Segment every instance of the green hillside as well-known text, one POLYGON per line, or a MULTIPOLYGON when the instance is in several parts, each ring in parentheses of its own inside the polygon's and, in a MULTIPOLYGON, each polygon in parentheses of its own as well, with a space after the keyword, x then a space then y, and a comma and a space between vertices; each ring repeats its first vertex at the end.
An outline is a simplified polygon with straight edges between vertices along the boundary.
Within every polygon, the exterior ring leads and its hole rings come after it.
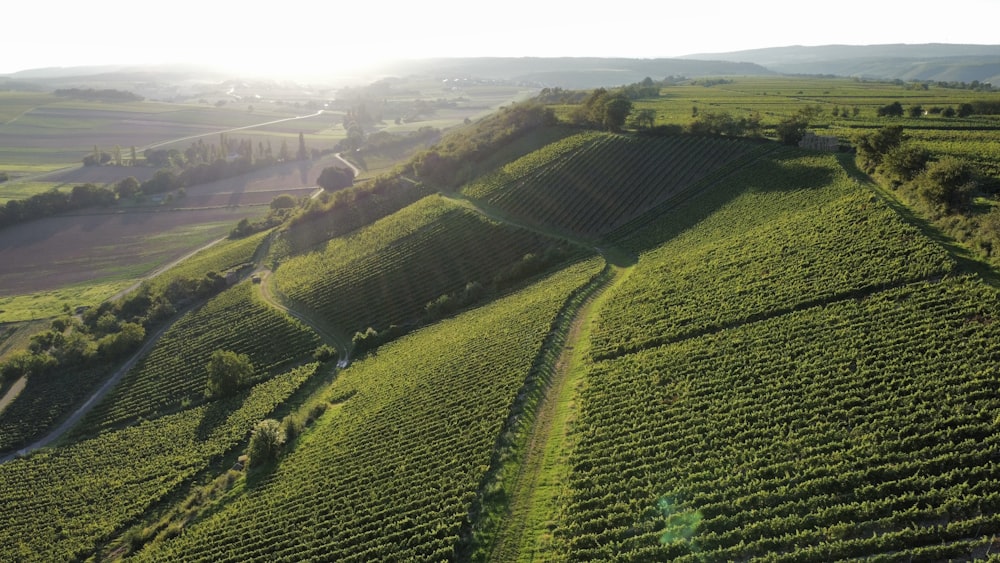
POLYGON ((171 561, 265 560, 270 561, 334 560, 341 561, 404 560, 443 560, 452 556, 476 493, 489 467, 492 449, 515 402, 521 400, 554 320, 567 298, 600 270, 600 261, 592 259, 572 266, 513 295, 411 335, 380 350, 377 356, 360 362, 344 372, 326 393, 334 406, 272 476, 202 524, 191 527, 181 538, 140 554, 142 560, 171 561))
POLYGON ((536 233, 500 223, 439 196, 431 196, 352 234, 330 240, 322 248, 289 259, 278 268, 275 276, 278 290, 294 302, 312 311, 347 335, 365 331, 369 326, 379 331, 394 325, 416 324, 426 315, 428 304, 444 296, 462 294, 472 283, 484 294, 508 287, 569 252, 565 244, 536 233))
MULTIPOLYGON (((272 231, 225 243, 146 284, 148 292, 183 293, 178 315, 149 330, 161 332, 109 393, 57 445, 0 463, 0 561, 835 561, 932 561, 988 559, 1000 546, 1000 358, 997 348, 1000 295, 986 266, 978 269, 897 197, 910 191, 926 199, 928 182, 882 188, 858 169, 851 154, 805 150, 766 140, 688 135, 668 127, 642 134, 572 129, 539 103, 498 111, 500 118, 470 124, 387 176, 296 204, 290 220, 272 231), (245 355, 254 370, 225 394, 207 396, 210 358, 220 350, 245 355), (181 292, 178 284, 197 286, 206 273, 240 268, 248 279, 207 292, 181 292)), ((22 444, 57 423, 119 364, 89 373, 60 372, 0 413, 0 445, 22 444)), ((764 124, 771 128, 806 102, 774 95, 764 124)), ((696 88, 721 109, 741 85, 724 82, 696 88)), ((973 210, 993 208, 996 198, 955 188, 973 210)), ((662 97, 675 116, 692 111, 689 99, 662 97)))
POLYGON ((932 560, 983 555, 1000 529, 996 489, 1000 400, 996 394, 998 369, 993 321, 1000 305, 996 291, 976 279, 950 276, 956 266, 945 252, 892 212, 867 188, 846 177, 836 159, 791 153, 763 157, 702 197, 661 217, 657 224, 623 242, 644 250, 631 276, 612 293, 597 321, 593 346, 598 360, 588 370, 570 468, 569 504, 555 533, 561 555, 570 560, 725 560, 768 556, 790 561, 826 561, 877 555, 932 560), (769 174, 777 163, 791 169, 786 175, 769 174))
POLYGON ((751 143, 709 138, 648 138, 591 132, 576 135, 555 143, 508 164, 492 174, 465 187, 463 193, 532 223, 566 230, 586 236, 595 236, 609 232, 654 207, 680 195, 725 165, 745 155, 758 153, 760 149, 751 143))

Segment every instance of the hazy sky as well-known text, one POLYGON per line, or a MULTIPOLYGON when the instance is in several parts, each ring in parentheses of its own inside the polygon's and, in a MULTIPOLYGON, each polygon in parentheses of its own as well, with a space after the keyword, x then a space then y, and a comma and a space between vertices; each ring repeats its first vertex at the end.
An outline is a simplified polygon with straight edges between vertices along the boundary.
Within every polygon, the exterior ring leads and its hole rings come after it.
POLYGON ((338 69, 390 58, 491 56, 617 56, 650 58, 788 45, 907 43, 999 43, 1000 0, 954 0, 933 5, 861 0, 821 3, 798 0, 711 0, 683 2, 634 0, 630 2, 591 1, 507 0, 489 5, 467 0, 355 0, 295 0, 263 3, 225 0, 175 0, 164 2, 49 0, 5 1, 0 39, 0 74, 37 67, 127 63, 195 62, 268 72, 338 69))

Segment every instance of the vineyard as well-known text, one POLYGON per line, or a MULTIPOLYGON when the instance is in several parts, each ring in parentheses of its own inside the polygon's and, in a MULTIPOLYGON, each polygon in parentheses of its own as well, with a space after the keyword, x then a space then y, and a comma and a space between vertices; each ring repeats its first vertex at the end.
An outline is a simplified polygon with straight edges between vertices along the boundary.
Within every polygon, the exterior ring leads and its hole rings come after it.
POLYGON ((887 286, 946 274, 956 266, 945 251, 924 237, 868 191, 858 189, 832 156, 804 156, 788 153, 762 157, 729 178, 710 194, 684 205, 624 243, 639 251, 658 240, 668 241, 640 256, 642 264, 610 302, 595 331, 594 356, 605 358, 813 304, 855 296, 887 286), (720 206, 707 218, 702 210, 712 205, 720 206), (809 184, 817 178, 826 185, 809 184), (774 174, 779 166, 787 172, 774 174))
MULTIPOLYGON (((941 155, 960 155, 987 172, 998 170, 997 116, 944 117, 941 112, 890 118, 873 114, 890 101, 930 107, 974 100, 979 93, 861 81, 760 77, 657 85, 659 97, 634 101, 654 116, 641 134, 587 131, 577 122, 528 131, 508 144, 443 135, 438 159, 456 165, 457 178, 492 169, 451 195, 432 194, 435 159, 425 155, 368 184, 301 203, 275 231, 219 242, 144 284, 150 295, 173 294, 179 311, 153 345, 77 426, 52 446, 0 464, 0 561, 482 561, 904 561, 997 560, 1000 536, 1000 292, 934 230, 938 224, 902 209, 892 188, 875 189, 848 153, 808 151, 765 140, 681 133, 677 125, 720 112, 758 119, 756 133, 770 135, 778 123, 807 107, 812 131, 845 141, 860 131, 903 124, 909 143, 941 155), (254 369, 229 388, 208 373, 217 353, 254 369), (224 289, 220 275, 266 259, 271 270, 224 289), (274 448, 257 461, 258 427, 275 429, 274 448)), ((109 361, 34 377, 0 416, 0 452, 21 447, 58 423, 120 366, 109 361)), ((997 207, 998 196, 977 190, 970 214, 997 207)), ((0 330, 4 353, 18 330, 0 330)), ((574 107, 561 101, 555 115, 572 115, 574 107)))
POLYGON ((77 432, 89 434, 143 418, 152 418, 200 401, 204 396, 207 378, 206 366, 212 353, 218 349, 248 354, 255 368, 255 381, 262 380, 305 356, 320 344, 318 337, 299 322, 263 303, 251 282, 243 282, 214 298, 202 307, 190 312, 171 327, 157 343, 149 355, 126 375, 112 393, 85 418, 77 432))
POLYGON ((571 293, 600 271, 600 260, 589 260, 567 268, 513 295, 422 330, 389 345, 343 372, 329 391, 330 400, 336 404, 267 481, 174 540, 140 554, 143 560, 200 561, 386 561, 441 560, 451 557, 478 486, 489 466, 493 445, 559 309, 571 293))
POLYGON ((7 561, 64 561, 84 559, 112 534, 142 515, 150 507, 162 500, 214 461, 240 444, 257 421, 267 416, 282 403, 315 372, 316 363, 278 375, 237 396, 110 432, 55 450, 0 465, 0 550, 7 561))
POLYGON ((529 270, 531 264, 559 250, 558 242, 531 232, 491 221, 472 211, 438 196, 431 196, 351 235, 330 240, 322 250, 298 256, 282 264, 275 274, 278 289, 294 302, 316 312, 348 334, 374 328, 381 330, 394 324, 404 325, 420 319, 428 303, 442 296, 462 291, 472 282, 485 288, 514 283, 529 270))
POLYGON ((892 560, 939 560, 980 557, 994 549, 1000 526, 1000 434, 997 339, 998 294, 974 279, 954 278, 939 282, 925 282, 789 314, 599 363, 592 368, 584 394, 578 447, 572 461, 572 499, 561 535, 570 560, 647 559, 685 561, 769 558, 784 561, 829 561, 881 555, 892 560))
POLYGON ((594 325, 593 357, 586 379, 570 465, 569 497, 554 535, 558 560, 731 560, 824 561, 877 557, 889 560, 975 559, 995 550, 999 524, 1000 397, 996 393, 1000 358, 993 349, 1000 295, 977 279, 959 275, 954 260, 843 171, 835 156, 812 156, 790 151, 766 155, 636 233, 618 232, 621 243, 642 254, 630 277, 612 293, 594 325))
POLYGON ((646 138, 597 133, 581 133, 550 145, 504 166, 496 172, 464 188, 463 193, 532 223, 553 226, 588 236, 603 234, 635 218, 651 208, 683 192, 723 166, 760 150, 752 144, 719 139, 674 137, 666 138, 646 138))

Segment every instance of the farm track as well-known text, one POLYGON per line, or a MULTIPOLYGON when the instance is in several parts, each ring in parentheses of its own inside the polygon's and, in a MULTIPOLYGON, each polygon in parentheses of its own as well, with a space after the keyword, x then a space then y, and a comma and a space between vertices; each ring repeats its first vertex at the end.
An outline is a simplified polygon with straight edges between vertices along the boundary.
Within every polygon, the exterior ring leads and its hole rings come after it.
POLYGON ((153 347, 157 342, 173 325, 177 321, 198 305, 192 305, 175 314, 170 322, 166 323, 151 337, 123 364, 75 411, 57 427, 44 437, 27 446, 0 458, 0 464, 6 463, 18 457, 45 447, 55 442, 71 429, 98 404, 108 394, 127 372, 135 366, 153 347))
MULTIPOLYGON (((532 224, 513 218, 503 211, 467 196, 456 194, 441 195, 490 219, 568 242, 598 252, 605 260, 605 270, 566 302, 563 312, 554 322, 553 335, 541 355, 551 354, 557 357, 551 366, 541 365, 541 371, 547 371, 535 385, 539 386, 540 396, 532 412, 525 413, 530 423, 525 436, 515 439, 519 444, 498 444, 498 449, 510 448, 521 449, 523 453, 513 456, 517 463, 516 474, 506 493, 506 505, 488 553, 489 561, 513 561, 536 553, 539 541, 545 541, 547 520, 556 513, 564 482, 557 473, 560 467, 564 467, 570 449, 569 424, 573 416, 577 391, 582 379, 582 368, 589 345, 589 327, 609 291, 627 278, 637 259, 624 250, 609 246, 597 247, 595 241, 586 239, 564 230, 532 224)), ((463 535, 462 543, 467 546, 472 542, 468 529, 463 535)), ((502 468, 490 467, 490 474, 502 473, 502 468)), ((494 452, 494 459, 504 457, 501 452, 494 452)), ((515 405, 515 413, 526 405, 515 405)), ((525 390, 518 396, 530 394, 530 390, 525 390)))
POLYGON ((550 380, 545 387, 527 438, 521 462, 509 493, 507 506, 496 538, 488 557, 490 561, 533 560, 551 539, 547 526, 550 520, 557 514, 559 501, 564 492, 564 471, 571 448, 570 425, 575 413, 576 397, 580 387, 589 346, 589 328, 609 291, 627 278, 634 266, 614 266, 617 261, 610 251, 605 254, 607 275, 599 279, 573 316, 567 320, 567 334, 553 368, 550 380))

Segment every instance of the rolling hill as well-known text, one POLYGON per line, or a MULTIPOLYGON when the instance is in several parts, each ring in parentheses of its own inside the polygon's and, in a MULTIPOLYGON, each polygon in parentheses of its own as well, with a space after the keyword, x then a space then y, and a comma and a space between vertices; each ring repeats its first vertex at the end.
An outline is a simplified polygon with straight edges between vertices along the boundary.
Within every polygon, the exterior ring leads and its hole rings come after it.
POLYGON ((289 224, 217 255, 216 262, 244 262, 256 241, 273 273, 241 282, 185 312, 63 446, 0 463, 0 549, 19 560, 264 561, 408 561, 913 560, 984 559, 996 550, 1000 528, 1000 358, 996 351, 1000 294, 888 203, 847 154, 815 152, 759 141, 581 132, 549 137, 544 129, 527 129, 517 142, 535 148, 487 170, 484 164, 472 181, 441 190, 408 169, 376 191, 363 187, 336 201, 306 204, 313 221, 289 224), (206 363, 214 349, 245 353, 257 369, 232 397, 205 397, 206 363), (240 459, 257 421, 280 418, 277 460, 240 459), (328 336, 316 326, 363 341, 367 327, 383 336, 363 349, 342 345, 340 365, 313 361, 328 336))
POLYGON ((849 76, 868 78, 954 82, 979 82, 1000 83, 1000 45, 926 44, 886 44, 882 45, 853 45, 789 46, 721 53, 707 53, 687 55, 683 59, 740 61, 756 64, 776 72, 786 74, 799 74, 849 76))

